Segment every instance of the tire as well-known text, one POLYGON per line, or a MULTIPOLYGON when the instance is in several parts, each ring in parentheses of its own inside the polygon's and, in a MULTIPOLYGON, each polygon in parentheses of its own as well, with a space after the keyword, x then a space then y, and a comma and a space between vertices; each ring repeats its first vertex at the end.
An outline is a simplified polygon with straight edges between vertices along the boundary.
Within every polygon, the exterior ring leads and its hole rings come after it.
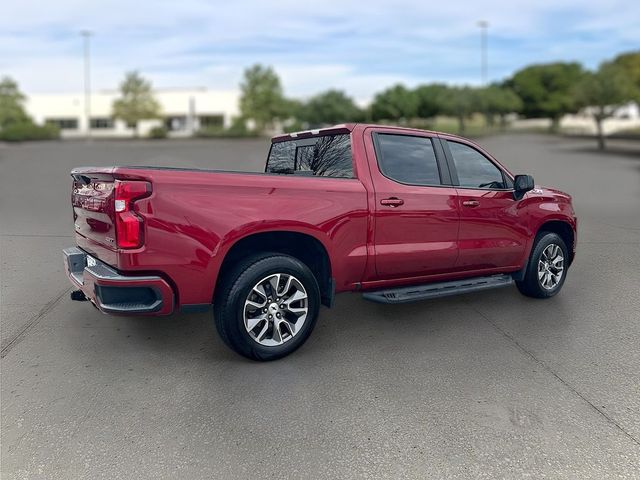
POLYGON ((217 330, 225 344, 241 355, 254 360, 267 361, 278 359, 290 354, 302 345, 310 335, 317 320, 320 303, 320 293, 316 278, 307 266, 296 258, 286 255, 274 253, 263 253, 243 259, 222 280, 214 301, 214 317, 217 330))
POLYGON ((566 244, 560 236, 551 232, 540 232, 536 238, 523 280, 516 282, 517 287, 523 295, 535 298, 549 298, 556 295, 561 289, 567 276, 569 253, 566 244), (562 270, 558 270, 561 264, 562 270))

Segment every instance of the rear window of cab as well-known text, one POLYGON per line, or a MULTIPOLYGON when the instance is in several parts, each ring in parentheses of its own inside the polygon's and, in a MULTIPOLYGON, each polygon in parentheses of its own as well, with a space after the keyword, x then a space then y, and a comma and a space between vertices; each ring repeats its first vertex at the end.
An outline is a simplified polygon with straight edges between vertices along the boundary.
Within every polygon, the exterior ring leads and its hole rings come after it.
POLYGON ((291 174, 340 178, 353 178, 353 165, 350 136, 349 134, 340 134, 298 139, 294 139, 273 143, 268 156, 265 172, 275 174, 291 174))

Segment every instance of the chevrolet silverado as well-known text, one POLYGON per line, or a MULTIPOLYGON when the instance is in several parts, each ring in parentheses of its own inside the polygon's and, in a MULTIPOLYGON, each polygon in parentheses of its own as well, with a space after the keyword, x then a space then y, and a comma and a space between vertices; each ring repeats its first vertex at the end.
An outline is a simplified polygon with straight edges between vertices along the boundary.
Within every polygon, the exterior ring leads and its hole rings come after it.
POLYGON ((361 292, 367 300, 388 303, 407 302, 516 284, 522 294, 543 299, 559 293, 575 254, 577 222, 570 196, 557 190, 535 186, 531 175, 514 175, 476 143, 454 135, 406 128, 360 124, 348 124, 273 137, 264 172, 248 173, 190 169, 125 166, 74 168, 71 198, 77 245, 64 250, 65 268, 75 289, 72 299, 89 300, 103 313, 127 315, 168 315, 175 311, 203 311, 213 307, 216 328, 225 343, 240 354, 259 361, 283 357, 301 346, 314 328, 321 304, 330 307, 337 292, 361 292))

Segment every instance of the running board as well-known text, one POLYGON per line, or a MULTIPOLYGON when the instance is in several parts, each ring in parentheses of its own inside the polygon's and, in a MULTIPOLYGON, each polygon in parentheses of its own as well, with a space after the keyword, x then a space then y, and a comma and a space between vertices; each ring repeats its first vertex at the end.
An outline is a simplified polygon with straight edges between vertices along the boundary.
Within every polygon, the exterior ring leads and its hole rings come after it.
POLYGON ((426 284, 409 287, 402 287, 362 293, 364 299, 379 303, 387 303, 392 304, 409 302, 454 295, 507 286, 511 285, 513 281, 512 275, 497 275, 444 282, 426 284))

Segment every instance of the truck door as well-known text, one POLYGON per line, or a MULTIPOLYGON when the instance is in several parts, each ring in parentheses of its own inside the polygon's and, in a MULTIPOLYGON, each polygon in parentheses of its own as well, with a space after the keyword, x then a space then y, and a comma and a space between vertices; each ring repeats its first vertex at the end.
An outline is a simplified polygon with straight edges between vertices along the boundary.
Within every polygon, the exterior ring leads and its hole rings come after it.
POLYGON ((390 129, 371 129, 364 135, 371 135, 371 150, 367 154, 375 190, 374 218, 375 222, 374 243, 376 273, 381 280, 426 276, 450 271, 455 264, 458 255, 457 242, 459 219, 457 193, 451 182, 446 162, 439 139, 424 132, 408 133, 390 129))
POLYGON ((459 254, 455 270, 470 270, 499 269, 509 267, 518 267, 522 261, 529 236, 527 209, 524 203, 513 199, 513 184, 510 176, 487 156, 474 146, 460 140, 442 139, 442 145, 450 163, 450 171, 457 188, 460 212, 459 254))

